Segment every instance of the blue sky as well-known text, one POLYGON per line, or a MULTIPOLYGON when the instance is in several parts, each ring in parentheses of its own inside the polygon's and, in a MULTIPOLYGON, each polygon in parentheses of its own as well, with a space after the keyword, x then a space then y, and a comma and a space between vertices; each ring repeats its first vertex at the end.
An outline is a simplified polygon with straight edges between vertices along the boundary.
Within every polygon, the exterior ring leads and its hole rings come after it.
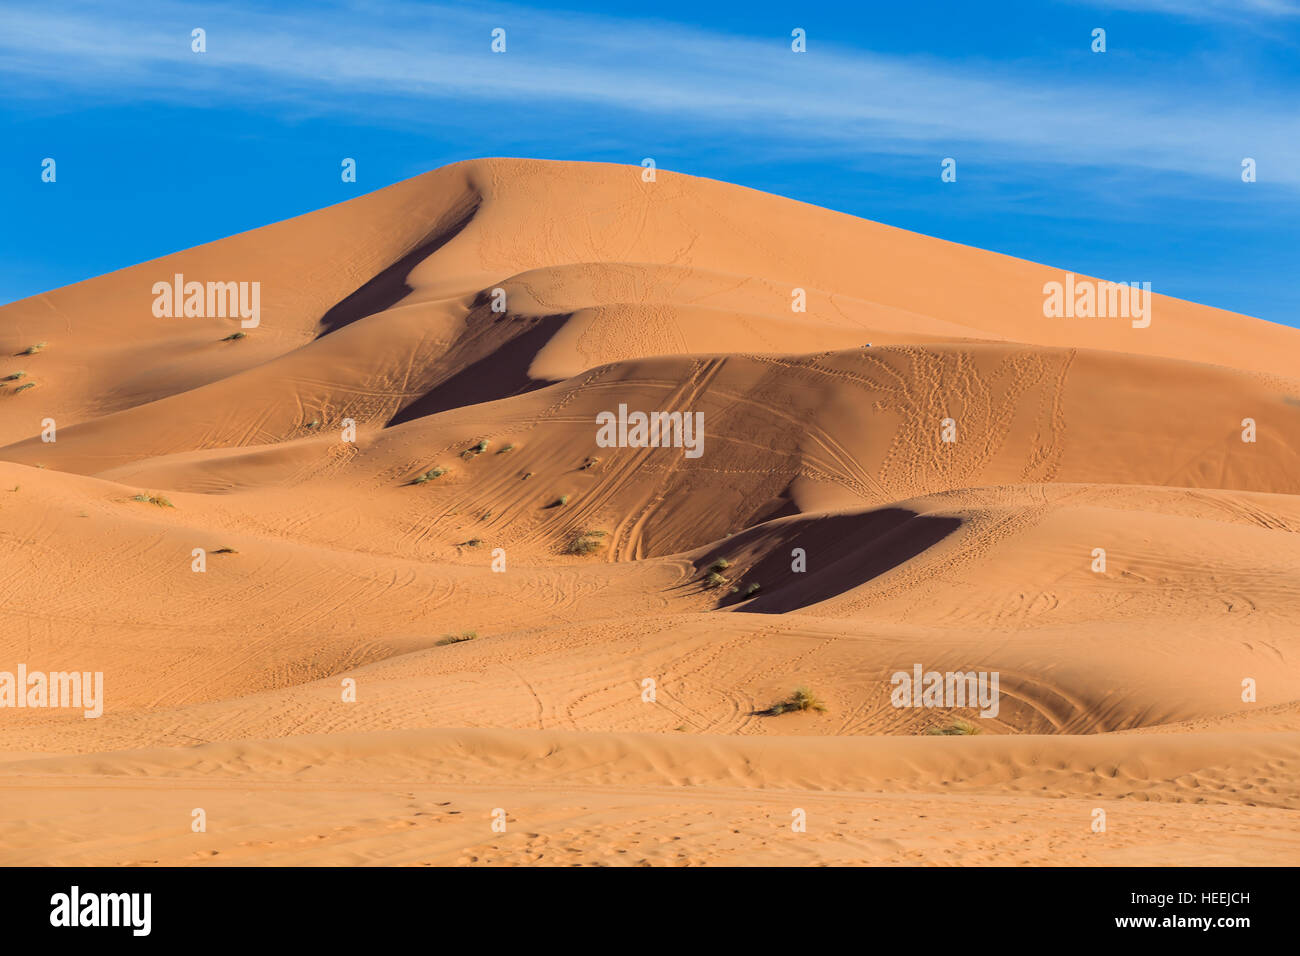
POLYGON ((649 155, 663 168, 735 182, 924 233, 1114 280, 1151 281, 1153 290, 1300 327, 1300 0, 1036 0, 1032 2, 810 3, 564 2, 564 7, 388 2, 192 4, 139 0, 130 4, 38 3, 0 7, 0 302, 5 302, 334 203, 459 159, 501 155, 637 163, 649 155), (338 166, 344 156, 358 159, 358 184, 341 183, 338 166), (940 182, 942 158, 957 158, 957 183, 940 182), (492 28, 507 29, 507 53, 489 51, 492 28), (806 29, 808 52, 791 53, 790 32, 806 29), (40 182, 44 157, 57 161, 57 183, 40 182), (191 53, 190 32, 207 31, 207 53, 191 53), (1257 161, 1258 182, 1241 182, 1241 160, 1257 161), (1091 52, 1092 29, 1106 29, 1107 53, 1091 52))

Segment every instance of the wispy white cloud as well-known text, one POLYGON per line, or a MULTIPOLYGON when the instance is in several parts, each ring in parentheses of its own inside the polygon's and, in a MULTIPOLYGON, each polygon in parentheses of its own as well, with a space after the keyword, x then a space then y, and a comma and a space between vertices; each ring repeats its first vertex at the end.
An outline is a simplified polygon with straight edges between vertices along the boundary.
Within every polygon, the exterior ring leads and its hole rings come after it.
MULTIPOLYGON (((1139 87, 1099 69, 1094 80, 1067 79, 1028 68, 1001 69, 970 62, 899 57, 839 47, 813 34, 806 54, 793 54, 786 35, 763 40, 659 22, 540 12, 514 7, 476 8, 362 1, 300 13, 268 12, 237 3, 202 8, 145 0, 110 16, 94 5, 8 7, 0 12, 0 69, 11 96, 53 96, 74 89, 78 96, 122 101, 152 99, 306 110, 411 125, 439 122, 438 103, 468 104, 503 123, 546 124, 548 104, 603 111, 616 121, 634 114, 687 130, 839 151, 916 154, 939 158, 969 144, 1007 164, 1048 163, 1065 167, 1138 168, 1222 179, 1235 177, 1242 155, 1259 159, 1262 177, 1300 188, 1300 122, 1291 97, 1243 96, 1214 82, 1198 88, 1149 80, 1139 87), (208 52, 200 57, 189 50, 192 27, 206 28, 208 52), (490 30, 507 29, 507 54, 490 53, 490 30)), ((1238 0, 1283 16, 1296 5, 1288 0, 1238 0)), ((1129 7, 1174 7, 1173 0, 1126 0, 1129 7)))
POLYGON ((1148 12, 1164 14, 1191 20, 1208 20, 1243 23, 1256 19, 1300 19, 1300 0, 1075 0, 1088 5, 1134 12, 1148 12))

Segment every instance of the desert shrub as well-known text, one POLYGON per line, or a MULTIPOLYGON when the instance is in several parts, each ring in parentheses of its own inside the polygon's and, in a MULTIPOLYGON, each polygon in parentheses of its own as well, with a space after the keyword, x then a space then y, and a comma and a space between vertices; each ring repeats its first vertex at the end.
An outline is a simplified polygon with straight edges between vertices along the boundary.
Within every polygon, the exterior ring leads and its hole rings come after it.
POLYGON ((465 631, 458 635, 446 635, 435 642, 435 646, 444 646, 469 641, 476 639, 478 635, 475 631, 465 631))
POLYGON ((602 539, 606 536, 607 532, 599 530, 590 530, 577 533, 564 548, 564 553, 572 555, 587 555, 599 550, 603 543, 602 539))
POLYGON ((167 498, 163 496, 157 496, 146 493, 141 493, 132 497, 130 500, 143 503, 150 503, 161 507, 174 508, 173 503, 167 498))
POLYGON ((412 479, 411 484, 422 484, 440 477, 447 473, 447 468, 435 467, 412 479))
POLYGON ((824 712, 827 708, 824 703, 805 687, 797 687, 788 698, 773 705, 766 713, 773 716, 791 712, 812 711, 824 712))
POLYGON ((924 731, 928 735, 957 736, 964 735, 976 735, 982 732, 979 726, 969 721, 957 717, 949 725, 932 727, 924 731))

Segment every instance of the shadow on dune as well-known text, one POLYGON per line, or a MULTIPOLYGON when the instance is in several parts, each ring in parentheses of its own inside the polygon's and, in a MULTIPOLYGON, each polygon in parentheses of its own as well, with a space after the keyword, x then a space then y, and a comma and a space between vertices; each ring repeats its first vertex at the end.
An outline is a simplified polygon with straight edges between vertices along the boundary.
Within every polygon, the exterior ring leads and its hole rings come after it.
POLYGON ((459 234, 473 219, 481 204, 481 196, 471 195, 464 198, 444 215, 429 236, 414 249, 375 276, 351 294, 329 309, 321 318, 318 338, 344 327, 358 320, 385 310, 399 302, 414 290, 405 281, 417 265, 435 253, 459 234))
POLYGON ((479 404, 521 394, 554 384, 550 381, 531 378, 528 371, 535 357, 569 318, 569 314, 524 318, 492 314, 485 308, 475 308, 466 319, 469 327, 481 326, 485 332, 466 335, 440 360, 450 367, 461 367, 459 371, 401 409, 386 425, 391 426, 455 408, 479 404))
POLYGON ((840 595, 880 576, 929 549, 963 524, 960 518, 924 515, 897 506, 874 511, 781 520, 743 532, 716 544, 696 564, 702 575, 716 562, 726 559, 732 566, 722 572, 730 581, 720 592, 720 606, 753 613, 781 613, 798 610, 840 595), (793 571, 794 549, 802 549, 806 562, 806 571, 793 571), (759 587, 749 596, 745 593, 754 585, 759 587))

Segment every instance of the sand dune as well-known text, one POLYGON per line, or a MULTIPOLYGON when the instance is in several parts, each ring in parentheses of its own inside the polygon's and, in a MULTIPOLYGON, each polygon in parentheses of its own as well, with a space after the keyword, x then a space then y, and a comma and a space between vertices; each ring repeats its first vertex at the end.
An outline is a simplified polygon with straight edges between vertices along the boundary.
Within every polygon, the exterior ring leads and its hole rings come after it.
POLYGON ((104 715, 93 720, 61 708, 0 708, 2 863, 784 863, 1297 863, 1300 734, 1300 331, 1157 295, 1145 329, 1124 318, 1045 318, 1043 286, 1065 273, 714 181, 608 165, 488 159, 446 167, 356 200, 2 307, 0 389, 0 669, 103 671, 104 715), (261 319, 154 316, 152 287, 179 274, 196 281, 260 282, 261 319), (999 709, 896 707, 890 675, 923 668, 1000 674, 999 709), (602 447, 597 417, 623 407, 703 416, 698 456, 681 447, 602 447), (826 710, 771 715, 797 685, 811 687, 826 710), (193 807, 214 807, 208 832, 190 832, 193 807), (808 833, 790 831, 794 807, 809 808, 808 833), (966 720, 980 736, 931 737, 966 720), (506 834, 489 829, 496 807, 509 812, 506 834), (1091 830, 1096 807, 1114 822, 1105 834, 1091 830))

